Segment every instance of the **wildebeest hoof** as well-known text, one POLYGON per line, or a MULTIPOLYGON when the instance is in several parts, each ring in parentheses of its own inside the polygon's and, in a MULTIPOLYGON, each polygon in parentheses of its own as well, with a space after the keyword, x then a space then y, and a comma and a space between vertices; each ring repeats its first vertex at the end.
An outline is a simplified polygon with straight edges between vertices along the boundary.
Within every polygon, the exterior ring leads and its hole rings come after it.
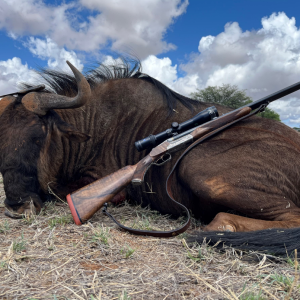
POLYGON ((26 217, 24 218, 28 218, 36 215, 37 213, 36 209, 32 201, 26 204, 25 203, 25 207, 21 207, 16 211, 15 211, 10 208, 5 207, 5 215, 11 218, 20 219, 26 217))
POLYGON ((233 226, 229 225, 225 225, 224 227, 224 231, 227 232, 235 232, 235 230, 233 226))
POLYGON ((20 214, 11 210, 10 210, 6 208, 5 209, 5 215, 11 218, 13 218, 17 219, 22 218, 22 214, 20 214))
POLYGON ((218 231, 229 232, 234 232, 236 231, 234 227, 231 225, 220 225, 222 226, 218 226, 218 231))

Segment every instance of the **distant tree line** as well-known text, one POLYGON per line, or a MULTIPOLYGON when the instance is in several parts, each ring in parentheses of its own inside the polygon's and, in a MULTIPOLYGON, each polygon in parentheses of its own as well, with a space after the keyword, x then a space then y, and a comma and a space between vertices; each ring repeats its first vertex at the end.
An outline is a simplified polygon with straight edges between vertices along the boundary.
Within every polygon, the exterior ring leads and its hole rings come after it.
MULTIPOLYGON (((190 94, 191 98, 204 102, 216 103, 235 109, 250 103, 253 102, 252 98, 247 95, 245 90, 239 90, 237 86, 228 84, 224 84, 221 86, 209 86, 204 89, 197 89, 197 91, 190 94)), ((267 107, 264 112, 257 114, 261 117, 281 121, 278 113, 267 107)))

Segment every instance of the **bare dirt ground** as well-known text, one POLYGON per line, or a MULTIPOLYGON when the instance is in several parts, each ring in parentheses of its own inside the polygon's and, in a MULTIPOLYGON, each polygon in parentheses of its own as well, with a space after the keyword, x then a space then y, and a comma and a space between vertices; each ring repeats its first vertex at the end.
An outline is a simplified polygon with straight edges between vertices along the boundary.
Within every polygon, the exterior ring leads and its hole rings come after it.
MULTIPOLYGON (((233 299, 238 300, 287 299, 300 299, 300 274, 297 260, 290 258, 277 258, 256 253, 246 253, 229 248, 221 252, 207 245, 189 246, 184 242, 185 233, 178 237, 167 239, 135 236, 122 232, 105 216, 99 212, 86 224, 78 227, 74 224, 67 205, 59 201, 47 205, 40 215, 34 218, 14 220, 4 216, 4 196, 3 187, 1 182, 0 199, 0 299, 86 299, 90 300, 111 299, 233 299)), ((174 220, 150 210, 126 205, 119 207, 109 207, 109 211, 128 226, 147 229, 172 229, 184 220, 174 220)))

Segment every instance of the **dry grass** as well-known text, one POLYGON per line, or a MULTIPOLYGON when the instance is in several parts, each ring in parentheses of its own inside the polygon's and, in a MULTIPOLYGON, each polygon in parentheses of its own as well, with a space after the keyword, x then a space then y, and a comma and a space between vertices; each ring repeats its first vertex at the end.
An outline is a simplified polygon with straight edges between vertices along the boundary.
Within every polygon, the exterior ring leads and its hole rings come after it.
MULTIPOLYGON (((185 244, 184 235, 175 238, 163 239, 135 236, 119 231, 110 220, 99 212, 90 222, 82 226, 73 225, 67 205, 62 203, 48 204, 45 210, 37 217, 30 219, 13 220, 4 216, 3 202, 4 198, 2 189, 0 203, 0 299, 99 299, 230 299, 238 300, 287 299, 300 299, 300 282, 297 261, 290 259, 276 259, 255 253, 243 253, 230 248, 221 253, 206 245, 189 247, 185 244)), ((149 210, 127 205, 117 208, 110 207, 109 210, 127 225, 133 225, 139 228, 174 228, 183 220, 175 221, 149 210)))

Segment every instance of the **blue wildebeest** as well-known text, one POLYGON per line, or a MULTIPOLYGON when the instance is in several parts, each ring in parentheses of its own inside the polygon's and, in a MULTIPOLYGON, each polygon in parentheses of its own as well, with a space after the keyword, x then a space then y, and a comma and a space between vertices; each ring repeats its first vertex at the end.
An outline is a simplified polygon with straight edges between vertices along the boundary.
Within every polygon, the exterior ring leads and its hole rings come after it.
MULTIPOLYGON (((125 63, 109 68, 102 65, 84 76, 70 64, 75 77, 55 71, 45 70, 40 73, 51 89, 4 97, 0 102, 0 170, 3 176, 6 199, 6 216, 15 217, 30 213, 38 213, 47 199, 49 186, 60 198, 75 190, 123 167, 137 162, 146 154, 135 151, 134 142, 152 133, 156 134, 168 128, 172 121, 183 122, 213 104, 194 101, 171 90, 158 81, 140 72, 140 66, 138 62, 132 67, 125 63)), ((299 248, 300 230, 300 135, 294 130, 279 122, 255 116, 240 122, 195 148, 180 162, 173 184, 173 195, 193 212, 194 216, 208 223, 204 233, 195 233, 191 239, 201 242, 205 236, 213 241, 221 239, 235 246, 243 245, 249 249, 265 249, 283 254, 286 248, 290 249, 299 248), (223 235, 217 235, 214 231, 223 231, 223 235), (229 210, 236 211, 238 215, 230 214, 229 210)), ((163 168, 153 167, 147 172, 146 181, 155 193, 143 193, 149 186, 139 189, 129 186, 126 191, 128 199, 148 205, 162 213, 178 215, 181 211, 166 198, 165 181, 173 163, 168 163, 163 168)), ((228 112, 229 108, 216 105, 220 114, 228 112)), ((172 158, 174 162, 179 153, 172 158)))

